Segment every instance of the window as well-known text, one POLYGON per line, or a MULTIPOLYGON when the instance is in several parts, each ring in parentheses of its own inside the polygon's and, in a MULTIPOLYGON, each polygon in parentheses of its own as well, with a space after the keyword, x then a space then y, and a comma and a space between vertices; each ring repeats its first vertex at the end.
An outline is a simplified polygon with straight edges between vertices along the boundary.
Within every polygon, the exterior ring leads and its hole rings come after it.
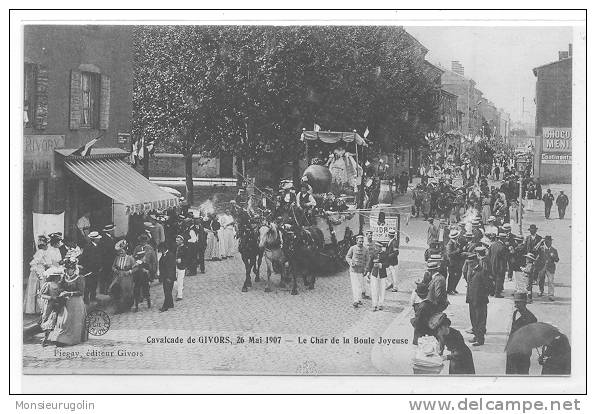
POLYGON ((29 63, 25 63, 24 68, 24 93, 23 114, 25 127, 33 127, 35 123, 36 93, 36 89, 38 69, 36 64, 29 63))
POLYGON ((100 92, 99 88, 100 84, 100 78, 99 74, 90 72, 81 72, 81 122, 80 126, 83 128, 97 128, 99 120, 99 96, 100 92))

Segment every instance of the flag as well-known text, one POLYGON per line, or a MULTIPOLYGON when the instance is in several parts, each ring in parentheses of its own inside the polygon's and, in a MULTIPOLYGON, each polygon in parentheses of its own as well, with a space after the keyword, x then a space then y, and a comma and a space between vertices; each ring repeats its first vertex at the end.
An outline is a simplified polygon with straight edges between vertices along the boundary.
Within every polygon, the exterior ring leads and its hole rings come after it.
POLYGON ((317 124, 315 122, 313 130, 316 132, 320 131, 321 129, 321 127, 317 124))
POLYGON ((94 139, 93 139, 77 149, 72 153, 69 155, 86 156, 91 155, 91 151, 93 146, 99 141, 102 136, 101 134, 100 136, 94 139))
POLYGON ((137 159, 136 159, 138 152, 138 139, 134 138, 131 141, 130 165, 136 165, 137 159))
POLYGON ((142 137, 138 140, 137 145, 137 156, 138 160, 142 160, 144 158, 145 154, 145 149, 144 138, 142 137))
POLYGON ((368 134, 369 136, 369 131, 368 127, 367 127, 363 135, 365 139, 366 137, 367 139, 368 134))

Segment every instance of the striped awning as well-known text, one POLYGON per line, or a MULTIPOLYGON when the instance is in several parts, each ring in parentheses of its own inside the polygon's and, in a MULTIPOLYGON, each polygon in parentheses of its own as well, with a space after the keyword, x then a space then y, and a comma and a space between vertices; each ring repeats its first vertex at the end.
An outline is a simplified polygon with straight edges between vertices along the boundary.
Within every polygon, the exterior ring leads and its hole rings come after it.
POLYGON ((151 210, 164 209, 178 205, 178 198, 161 189, 135 170, 124 161, 117 158, 93 158, 77 157, 77 159, 65 159, 65 166, 76 175, 90 185, 115 201, 124 205, 126 210, 126 214, 138 213, 151 210))

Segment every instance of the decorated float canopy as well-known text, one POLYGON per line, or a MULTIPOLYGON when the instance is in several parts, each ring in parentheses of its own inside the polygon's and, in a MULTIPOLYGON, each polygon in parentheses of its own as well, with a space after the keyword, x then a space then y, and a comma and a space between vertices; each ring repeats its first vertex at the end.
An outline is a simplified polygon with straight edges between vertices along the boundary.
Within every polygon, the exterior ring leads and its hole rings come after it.
POLYGON ((341 141, 348 143, 354 142, 355 141, 357 145, 368 146, 366 140, 360 136, 357 132, 346 132, 324 131, 303 131, 300 140, 303 141, 307 140, 312 141, 320 141, 329 144, 333 144, 337 143, 341 141))

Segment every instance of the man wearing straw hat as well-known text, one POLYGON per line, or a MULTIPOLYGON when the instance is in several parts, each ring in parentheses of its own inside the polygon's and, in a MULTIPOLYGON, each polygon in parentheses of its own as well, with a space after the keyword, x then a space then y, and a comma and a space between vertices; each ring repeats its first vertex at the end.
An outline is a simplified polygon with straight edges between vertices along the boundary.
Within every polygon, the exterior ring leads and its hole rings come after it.
MULTIPOLYGON (((479 346, 483 345, 485 341, 487 314, 487 306, 489 302, 489 294, 492 289, 492 281, 487 270, 478 259, 477 260, 471 276, 469 277, 466 298, 466 302, 469 306, 469 312, 472 329, 474 336, 470 341, 475 346, 479 346)), ((474 255, 478 258, 486 253, 486 248, 483 246, 476 247, 474 255)))
POLYGON ((101 273, 102 265, 102 253, 99 246, 99 242, 102 237, 97 231, 93 231, 88 234, 89 242, 84 248, 80 258, 81 265, 84 267, 86 272, 90 273, 85 279, 85 290, 83 299, 84 299, 85 304, 88 304, 96 299, 97 287, 99 274, 101 273))
POLYGON ((461 278, 463 265, 462 254, 462 248, 457 241, 461 233, 457 230, 452 230, 449 235, 449 241, 446 247, 446 252, 449 264, 448 266, 449 280, 447 287, 447 294, 457 294, 456 288, 461 278))

